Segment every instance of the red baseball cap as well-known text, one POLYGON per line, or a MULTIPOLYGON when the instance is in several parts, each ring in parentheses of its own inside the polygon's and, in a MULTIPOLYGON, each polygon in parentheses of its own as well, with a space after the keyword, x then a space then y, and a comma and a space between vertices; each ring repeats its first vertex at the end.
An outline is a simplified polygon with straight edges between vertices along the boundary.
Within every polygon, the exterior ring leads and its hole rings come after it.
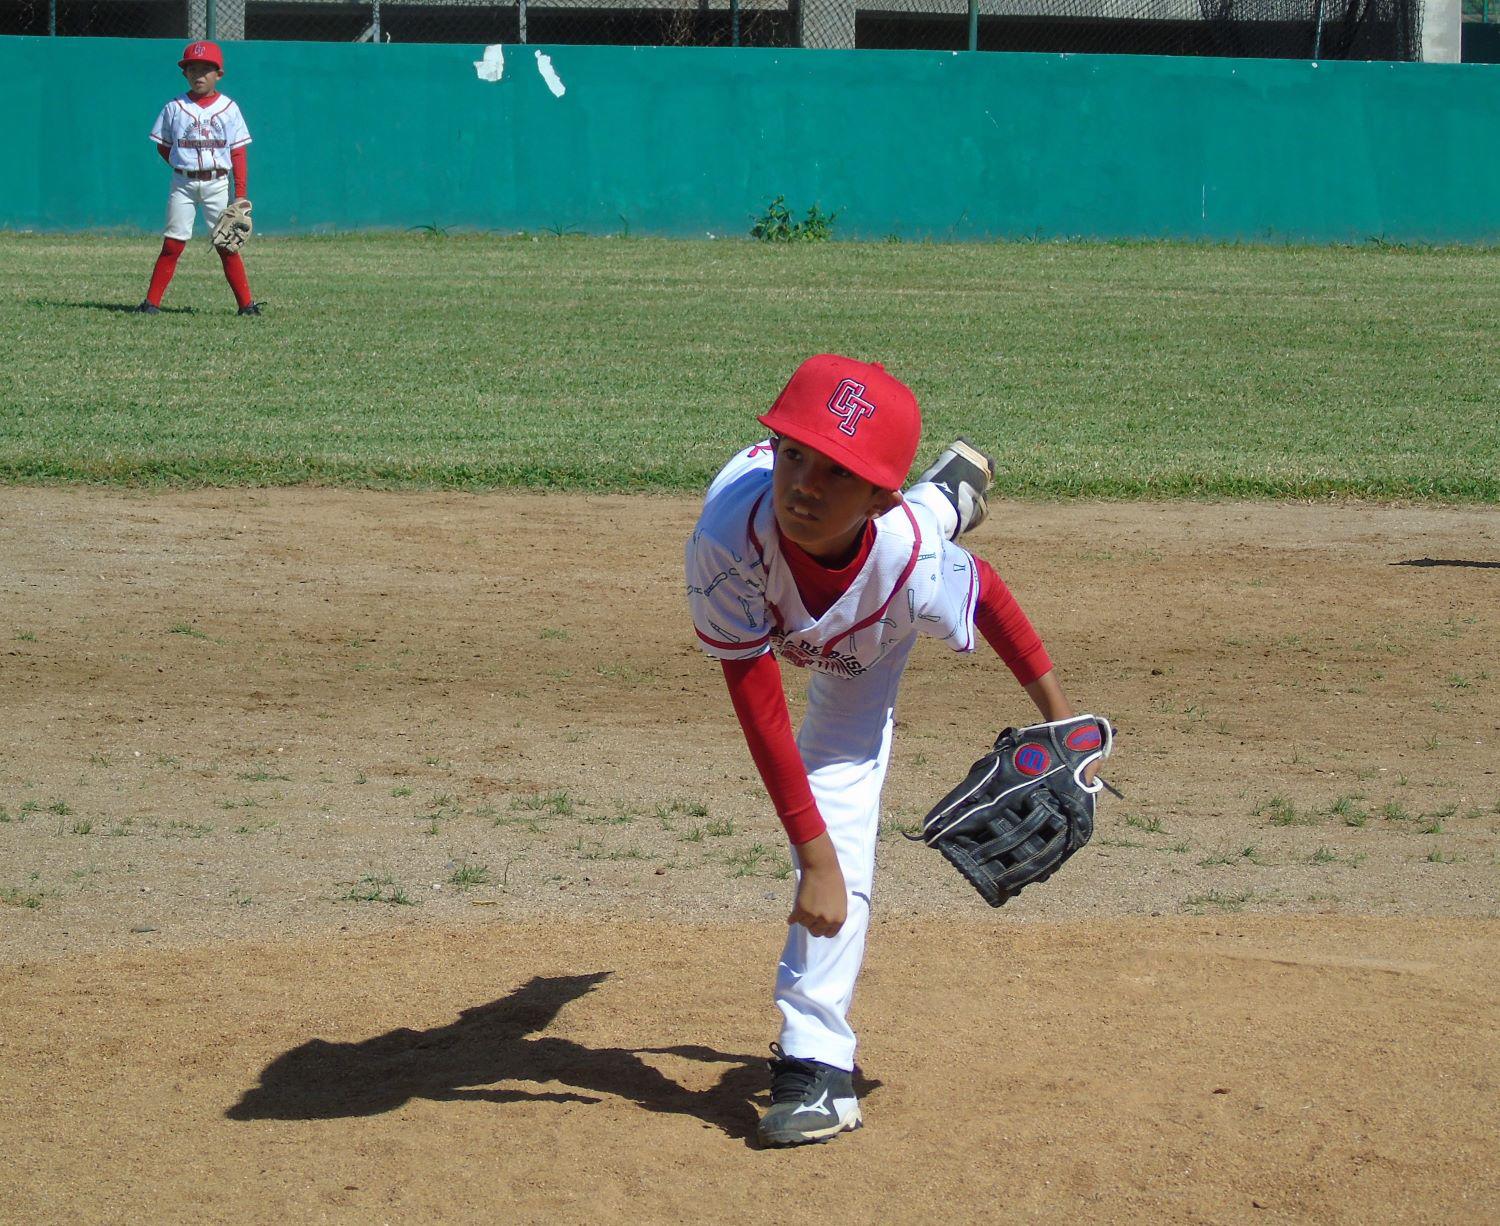
POLYGON ((191 62, 206 62, 212 64, 221 71, 223 70, 223 54, 217 43, 200 39, 187 45, 179 62, 178 67, 184 67, 191 62))
POLYGON ((829 353, 811 357, 801 364, 770 409, 759 421, 773 432, 814 448, 880 489, 898 490, 906 479, 917 450, 921 429, 920 409, 912 392, 880 366, 829 353))

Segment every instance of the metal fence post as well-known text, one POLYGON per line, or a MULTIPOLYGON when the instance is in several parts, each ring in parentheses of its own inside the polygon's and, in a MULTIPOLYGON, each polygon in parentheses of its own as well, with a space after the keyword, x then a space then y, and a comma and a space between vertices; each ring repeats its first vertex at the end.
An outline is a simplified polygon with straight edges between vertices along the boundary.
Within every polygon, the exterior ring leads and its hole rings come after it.
POLYGON ((217 36, 217 0, 206 0, 205 27, 205 37, 210 40, 215 40, 217 36))
POLYGON ((731 28, 731 45, 737 48, 740 44, 740 7, 739 0, 730 0, 731 28))
POLYGON ((522 44, 528 43, 527 20, 527 0, 518 0, 518 41, 522 44))
POLYGON ((48 35, 55 37, 57 33, 57 0, 49 0, 48 11, 48 35))
POLYGON ((968 13, 968 51, 977 51, 978 35, 978 0, 969 0, 968 13))
POLYGON ((1323 0, 1317 0, 1315 15, 1315 37, 1312 54, 1312 61, 1320 61, 1321 53, 1321 46, 1324 24, 1324 5, 1323 0))

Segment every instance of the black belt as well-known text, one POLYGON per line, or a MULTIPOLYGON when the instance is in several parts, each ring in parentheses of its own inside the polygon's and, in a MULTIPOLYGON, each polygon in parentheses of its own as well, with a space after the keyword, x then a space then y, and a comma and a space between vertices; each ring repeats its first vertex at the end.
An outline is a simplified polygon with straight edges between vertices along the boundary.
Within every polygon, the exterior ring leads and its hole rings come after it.
POLYGON ((196 180, 208 180, 226 176, 229 172, 224 169, 212 169, 210 170, 183 170, 179 172, 188 178, 196 180))

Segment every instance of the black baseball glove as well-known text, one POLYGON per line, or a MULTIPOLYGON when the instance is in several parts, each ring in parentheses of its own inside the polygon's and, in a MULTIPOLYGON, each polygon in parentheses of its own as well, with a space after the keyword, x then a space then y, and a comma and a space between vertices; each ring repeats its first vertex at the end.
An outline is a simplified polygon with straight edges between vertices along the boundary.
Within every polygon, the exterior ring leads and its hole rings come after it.
POLYGON ((1005 728, 991 751, 974 764, 966 779, 929 812, 918 837, 941 852, 994 908, 1004 904, 1029 883, 1045 881, 1092 836, 1097 794, 1107 786, 1101 779, 1085 782, 1085 769, 1111 754, 1114 731, 1108 720, 1091 714, 1017 729, 1005 728))

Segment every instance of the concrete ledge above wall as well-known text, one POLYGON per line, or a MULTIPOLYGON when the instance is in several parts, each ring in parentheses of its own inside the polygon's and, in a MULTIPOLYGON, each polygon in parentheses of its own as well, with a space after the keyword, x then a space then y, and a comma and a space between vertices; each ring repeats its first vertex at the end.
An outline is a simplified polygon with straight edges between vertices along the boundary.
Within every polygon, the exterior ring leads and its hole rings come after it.
MULTIPOLYGON (((439 225, 483 230, 743 236, 778 194, 794 212, 837 212, 836 237, 952 240, 1085 238, 1298 241, 1500 241, 1500 159, 1475 156, 1474 134, 1500 128, 1500 73, 1480 66, 1141 57, 537 46, 380 45, 244 42, 229 47, 225 89, 241 103, 254 138, 249 156, 258 227, 269 234, 439 225)), ((0 226, 13 229, 132 228, 159 231, 168 182, 146 136, 156 112, 180 87, 178 41, 0 38, 0 106, 13 118, 0 134, 0 226), (92 90, 57 91, 82 56, 90 65, 92 90), (91 133, 88 158, 48 134, 69 129, 91 133)))

